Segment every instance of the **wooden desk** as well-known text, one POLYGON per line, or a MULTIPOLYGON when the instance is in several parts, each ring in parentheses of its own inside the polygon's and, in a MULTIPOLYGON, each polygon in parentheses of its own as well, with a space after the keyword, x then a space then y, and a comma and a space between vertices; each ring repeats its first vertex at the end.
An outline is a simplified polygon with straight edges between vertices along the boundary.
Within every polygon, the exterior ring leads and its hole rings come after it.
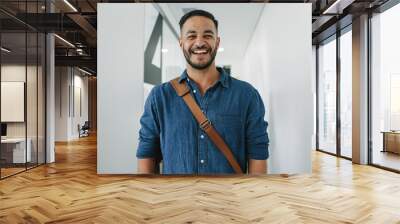
POLYGON ((2 154, 2 159, 3 159, 8 163, 20 163, 31 162, 31 140, 29 137, 27 140, 28 143, 25 151, 25 138, 7 138, 5 139, 1 139, 2 151, 1 156, 2 154))
POLYGON ((395 132, 390 131, 388 132, 382 132, 383 134, 383 152, 390 152, 398 154, 400 154, 400 133, 399 131, 395 132))

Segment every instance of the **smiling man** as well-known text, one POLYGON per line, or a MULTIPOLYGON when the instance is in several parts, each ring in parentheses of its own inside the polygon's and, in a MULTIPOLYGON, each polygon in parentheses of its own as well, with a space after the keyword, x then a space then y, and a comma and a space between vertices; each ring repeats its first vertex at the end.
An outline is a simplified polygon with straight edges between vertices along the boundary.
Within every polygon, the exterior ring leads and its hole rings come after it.
MULTIPOLYGON (((221 137, 228 147, 233 159, 243 172, 251 174, 266 174, 266 161, 269 156, 268 146, 267 123, 264 119, 265 111, 263 102, 257 90, 248 83, 235 79, 225 72, 222 68, 216 67, 215 60, 220 41, 218 34, 218 22, 211 13, 201 10, 194 10, 184 15, 179 22, 181 32, 180 33, 179 43, 186 61, 186 69, 175 82, 185 87, 201 111, 208 119, 213 128, 221 137)), ((220 144, 215 144, 209 132, 196 121, 195 117, 183 99, 176 91, 171 81, 154 87, 147 98, 143 114, 140 121, 139 144, 136 156, 139 162, 139 173, 144 174, 157 172, 157 165, 162 159, 162 174, 230 174, 236 172, 230 161, 220 150, 220 144)))

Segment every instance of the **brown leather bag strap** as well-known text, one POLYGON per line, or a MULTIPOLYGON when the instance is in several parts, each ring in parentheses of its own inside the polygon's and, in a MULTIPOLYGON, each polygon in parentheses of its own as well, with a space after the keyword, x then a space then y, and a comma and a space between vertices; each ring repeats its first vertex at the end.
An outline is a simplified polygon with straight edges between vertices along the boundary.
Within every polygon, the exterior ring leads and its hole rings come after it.
POLYGON ((194 99, 190 93, 190 91, 185 82, 179 83, 179 77, 170 81, 171 84, 177 93, 182 98, 189 108, 195 118, 199 124, 201 129, 207 134, 212 141, 226 158, 230 164, 237 174, 244 174, 240 166, 236 160, 230 149, 218 133, 214 128, 211 123, 201 110, 194 99))

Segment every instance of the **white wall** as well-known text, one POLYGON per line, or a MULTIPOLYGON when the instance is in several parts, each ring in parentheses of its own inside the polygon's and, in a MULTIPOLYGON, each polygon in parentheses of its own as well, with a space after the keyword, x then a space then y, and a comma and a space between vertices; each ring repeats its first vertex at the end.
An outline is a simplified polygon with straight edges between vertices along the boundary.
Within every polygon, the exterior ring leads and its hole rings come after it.
POLYGON ((74 91, 75 96, 73 98, 75 99, 74 106, 75 113, 73 113, 73 117, 71 121, 72 125, 72 127, 71 134, 73 138, 79 138, 78 125, 78 123, 81 127, 85 122, 86 121, 88 121, 88 76, 83 76, 83 73, 75 69, 74 81, 73 86, 74 84, 74 91), (80 99, 78 95, 78 94, 80 94, 80 99), (80 93, 78 93, 79 89, 80 93))
POLYGON ((97 85, 98 125, 97 142, 98 146, 97 161, 97 172, 101 174, 124 173, 136 173, 137 169, 136 149, 138 144, 138 132, 140 127, 139 120, 143 110, 143 91, 144 53, 143 49, 144 43, 144 4, 114 4, 100 3, 98 6, 98 54, 97 65, 98 71, 97 85))
POLYGON ((55 70, 55 128, 55 141, 69 141, 69 126, 68 122, 69 116, 69 89, 70 77, 68 74, 68 67, 56 67, 55 70))
MULTIPOLYGON (((8 105, 4 103, 6 102, 1 102, 1 112, 2 118, 1 118, 3 122, 8 122, 11 129, 15 126, 19 124, 24 123, 25 118, 24 117, 24 102, 25 98, 24 93, 25 93, 24 88, 25 83, 26 85, 26 71, 28 71, 28 75, 33 74, 33 71, 36 72, 36 67, 14 64, 5 64, 7 65, 2 65, 1 69, 1 73, 2 77, 1 76, 2 87, 5 88, 5 85, 16 84, 20 86, 22 82, 22 88, 19 93, 18 102, 14 102, 18 105, 10 105, 14 107, 5 107, 8 105), (6 119, 12 117, 12 122, 6 119), (12 109, 14 110, 18 109, 18 111, 11 111, 12 109), (6 118, 3 116, 8 116, 6 118)), ((11 96, 3 95, 9 93, 4 91, 6 89, 2 89, 2 94, 1 99, 3 100, 6 98, 11 98, 11 97, 15 98, 17 96, 11 96)), ((21 136, 25 136, 25 132, 24 127, 26 125, 22 125, 22 130, 18 132, 21 136)), ((12 104, 13 102, 7 102, 12 104)))
POLYGON ((83 125, 88 119, 88 77, 82 75, 84 74, 75 68, 69 67, 56 67, 55 72, 56 73, 55 80, 55 141, 67 141, 79 138, 78 124, 83 125), (80 114, 77 105, 82 105, 82 114, 80 114), (80 97, 81 103, 79 103, 78 91, 80 88, 80 97))
POLYGON ((313 90, 312 66, 311 16, 311 4, 306 4, 266 4, 264 10, 245 55, 243 66, 243 73, 238 77, 249 82, 259 90, 266 106, 266 118, 269 123, 270 151, 269 168, 269 173, 311 173, 311 155, 314 121, 313 90))

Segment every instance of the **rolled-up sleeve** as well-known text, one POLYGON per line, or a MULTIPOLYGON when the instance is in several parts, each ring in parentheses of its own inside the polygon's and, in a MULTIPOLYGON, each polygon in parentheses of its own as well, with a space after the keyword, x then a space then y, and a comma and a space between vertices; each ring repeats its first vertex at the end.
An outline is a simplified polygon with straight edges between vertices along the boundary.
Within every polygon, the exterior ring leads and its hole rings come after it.
POLYGON ((161 158, 160 141, 160 129, 157 115, 157 111, 155 103, 155 88, 153 88, 149 94, 146 100, 143 113, 140 120, 141 127, 139 131, 139 142, 136 157, 140 159, 143 158, 161 158))
POLYGON ((265 109, 264 104, 260 95, 256 89, 254 89, 249 106, 248 111, 246 125, 246 147, 249 160, 250 159, 260 160, 264 160, 268 159, 269 155, 269 150, 268 148, 269 144, 269 140, 267 131, 268 123, 264 119, 265 113, 265 109))

